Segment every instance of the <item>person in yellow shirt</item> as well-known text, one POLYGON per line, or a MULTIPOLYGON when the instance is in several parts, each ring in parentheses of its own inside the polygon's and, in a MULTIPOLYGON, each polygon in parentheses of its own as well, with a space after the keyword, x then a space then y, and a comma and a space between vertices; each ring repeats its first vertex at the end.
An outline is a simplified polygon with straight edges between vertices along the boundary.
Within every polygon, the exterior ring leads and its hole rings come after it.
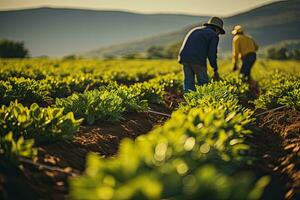
POLYGON ((239 70, 238 69, 238 60, 240 59, 242 60, 242 64, 240 72, 242 75, 250 81, 251 77, 251 70, 256 60, 256 53, 259 47, 258 47, 257 43, 253 40, 251 36, 247 35, 245 35, 242 26, 238 25, 237 24, 232 32, 233 36, 234 35, 233 39, 232 48, 232 55, 233 65, 234 63, 233 71, 239 70))

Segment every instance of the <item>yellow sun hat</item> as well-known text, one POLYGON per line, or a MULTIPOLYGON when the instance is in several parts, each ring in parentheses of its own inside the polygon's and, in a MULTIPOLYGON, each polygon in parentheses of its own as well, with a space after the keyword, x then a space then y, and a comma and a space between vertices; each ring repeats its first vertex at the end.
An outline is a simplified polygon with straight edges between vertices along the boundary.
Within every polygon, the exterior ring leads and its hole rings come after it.
POLYGON ((244 32, 243 27, 240 25, 236 25, 231 33, 234 35, 239 34, 244 32))

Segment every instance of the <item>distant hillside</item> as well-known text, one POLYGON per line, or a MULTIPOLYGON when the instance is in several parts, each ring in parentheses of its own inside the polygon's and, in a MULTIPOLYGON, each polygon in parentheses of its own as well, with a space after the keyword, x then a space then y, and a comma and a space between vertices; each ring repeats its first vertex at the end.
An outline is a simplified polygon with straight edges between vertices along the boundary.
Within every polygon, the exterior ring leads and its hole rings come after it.
POLYGON ((283 41, 270 45, 264 47, 263 50, 266 50, 270 48, 285 48, 289 50, 299 50, 300 52, 300 40, 285 40, 287 41, 283 41))
POLYGON ((168 14, 157 14, 149 15, 115 11, 103 11, 89 10, 69 9, 47 8, 40 8, 36 9, 32 9, 12 11, 0 11, 0 39, 11 39, 24 41, 33 56, 45 55, 52 56, 61 56, 72 53, 85 51, 110 45, 122 43, 155 35, 174 31, 184 27, 189 26, 198 22, 202 19, 208 17, 168 14))
MULTIPOLYGON (((231 49, 231 40, 232 38, 231 31, 235 24, 242 24, 245 28, 247 33, 252 35, 261 47, 279 42, 281 41, 288 40, 300 39, 299 29, 300 25, 300 0, 290 0, 288 1, 282 1, 273 3, 256 8, 247 12, 230 17, 224 19, 225 23, 225 28, 227 32, 226 36, 221 36, 220 43, 220 53, 228 51, 231 49)), ((133 52, 141 52, 153 45, 157 45, 166 46, 170 44, 182 41, 185 35, 192 27, 197 26, 197 23, 196 25, 167 34, 158 35, 155 37, 151 37, 143 40, 135 41, 131 43, 122 44, 99 49, 94 51, 87 52, 81 55, 88 56, 96 56, 101 57, 104 55, 111 55, 118 56, 133 52)))
POLYGON ((176 41, 178 40, 180 34, 180 38, 184 37, 185 33, 184 31, 183 31, 179 33, 175 32, 173 35, 172 33, 164 34, 157 36, 145 39, 132 42, 115 45, 100 49, 101 50, 90 51, 79 54, 77 55, 80 56, 91 58, 101 57, 112 56, 116 57, 124 55, 131 53, 142 52, 146 51, 149 47, 154 46, 167 46, 171 45, 176 41))

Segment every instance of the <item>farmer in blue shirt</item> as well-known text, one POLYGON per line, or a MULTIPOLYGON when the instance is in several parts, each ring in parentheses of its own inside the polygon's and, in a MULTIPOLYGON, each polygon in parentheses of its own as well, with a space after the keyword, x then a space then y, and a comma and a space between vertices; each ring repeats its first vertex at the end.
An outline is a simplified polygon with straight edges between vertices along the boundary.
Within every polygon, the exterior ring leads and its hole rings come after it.
POLYGON ((187 92, 191 90, 195 91, 195 74, 199 85, 205 84, 209 82, 209 78, 207 72, 207 57, 209 60, 210 64, 214 70, 214 78, 217 79, 219 78, 217 61, 217 50, 219 39, 219 34, 225 34, 225 30, 223 28, 223 20, 217 17, 213 17, 201 27, 197 27, 193 29, 189 32, 185 38, 179 53, 179 63, 183 64, 184 78, 184 91, 187 92))

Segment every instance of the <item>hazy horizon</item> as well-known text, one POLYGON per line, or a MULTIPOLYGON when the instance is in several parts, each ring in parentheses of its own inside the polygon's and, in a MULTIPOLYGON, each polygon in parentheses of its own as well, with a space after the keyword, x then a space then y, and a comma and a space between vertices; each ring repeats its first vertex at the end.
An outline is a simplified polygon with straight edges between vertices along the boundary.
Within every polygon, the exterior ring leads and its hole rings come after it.
POLYGON ((144 14, 155 14, 159 13, 172 14, 203 15, 211 15, 228 16, 236 14, 263 5, 277 1, 275 0, 246 0, 242 1, 238 0, 215 0, 211 4, 212 0, 192 0, 188 1, 184 0, 173 0, 173 4, 170 4, 169 0, 154 0, 150 1, 144 0, 116 0, 112 1, 104 0, 63 0, 59 1, 55 0, 40 1, 36 0, 29 0, 25 1, 15 0, 0 0, 0 11, 11 10, 15 10, 37 8, 43 7, 60 8, 66 8, 100 10, 106 10, 119 11, 132 12, 144 14))

